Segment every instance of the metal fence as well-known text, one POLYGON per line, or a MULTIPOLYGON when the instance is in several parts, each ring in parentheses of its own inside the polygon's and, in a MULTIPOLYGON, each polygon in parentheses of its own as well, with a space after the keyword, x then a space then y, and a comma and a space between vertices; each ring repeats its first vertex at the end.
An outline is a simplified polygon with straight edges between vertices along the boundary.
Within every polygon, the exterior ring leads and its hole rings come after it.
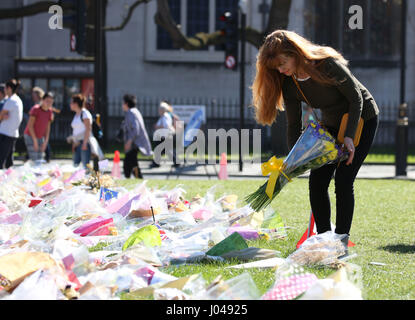
MULTIPOLYGON (((398 109, 399 105, 391 103, 385 103, 383 104, 378 104, 380 112, 379 117, 379 127, 374 142, 374 146, 381 146, 390 147, 395 145, 397 118, 398 120, 398 109)), ((408 118, 409 122, 408 133, 408 143, 410 147, 415 147, 415 101, 411 101, 413 102, 408 103, 408 118)))
MULTIPOLYGON (((158 108, 160 100, 167 100, 173 105, 204 105, 206 108, 207 123, 203 126, 202 130, 213 129, 218 129, 222 128, 226 130, 233 128, 239 128, 240 122, 240 109, 239 100, 196 97, 192 98, 145 97, 138 97, 137 105, 144 118, 145 124, 150 137, 153 137, 153 128, 158 118, 158 108)), ((380 111, 380 122, 377 134, 375 139, 374 146, 391 147, 395 145, 395 135, 398 112, 398 105, 391 103, 378 103, 380 111)), ((122 97, 110 99, 108 106, 108 122, 106 130, 107 137, 110 144, 115 141, 116 134, 120 126, 123 119, 122 102, 122 97)), ((53 123, 51 131, 51 143, 57 143, 65 141, 66 137, 71 134, 71 129, 70 125, 73 115, 58 115, 53 123)), ((268 151, 271 141, 270 131, 255 122, 253 108, 245 108, 245 115, 244 128, 249 129, 255 129, 262 128, 262 151, 268 151)), ((409 132, 409 147, 415 147, 415 101, 408 104, 409 132)))

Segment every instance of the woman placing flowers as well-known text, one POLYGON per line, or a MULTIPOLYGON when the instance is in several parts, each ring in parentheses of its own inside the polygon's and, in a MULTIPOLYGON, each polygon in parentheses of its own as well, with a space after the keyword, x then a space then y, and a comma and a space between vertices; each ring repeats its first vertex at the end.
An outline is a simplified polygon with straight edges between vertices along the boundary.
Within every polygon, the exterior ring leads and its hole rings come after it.
POLYGON ((320 109, 322 117, 321 122, 333 136, 337 136, 343 115, 348 113, 348 120, 345 132, 344 147, 349 153, 348 159, 338 164, 328 164, 316 169, 311 170, 309 180, 309 198, 318 233, 323 233, 331 230, 330 211, 330 202, 328 190, 331 179, 334 173, 336 200, 336 234, 348 235, 342 240, 347 243, 351 227, 354 209, 354 182, 357 174, 372 145, 378 125, 378 108, 372 95, 354 76, 348 68, 348 63, 340 53, 330 47, 317 45, 293 32, 282 30, 277 30, 267 36, 257 56, 256 73, 252 88, 257 123, 270 126, 274 121, 278 112, 286 110, 287 122, 287 139, 290 150, 294 145, 302 132, 302 114, 301 101, 309 102, 311 107, 320 109), (353 144, 360 117, 365 121, 358 146, 353 144))

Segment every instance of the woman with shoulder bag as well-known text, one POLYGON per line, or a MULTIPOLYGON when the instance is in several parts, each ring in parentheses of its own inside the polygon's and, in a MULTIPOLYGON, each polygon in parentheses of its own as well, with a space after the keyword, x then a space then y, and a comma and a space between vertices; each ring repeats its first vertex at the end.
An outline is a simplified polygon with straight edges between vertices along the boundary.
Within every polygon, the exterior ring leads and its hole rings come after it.
POLYGON ((71 123, 72 131, 73 129, 72 138, 72 144, 73 160, 74 166, 78 166, 82 162, 84 168, 86 169, 90 161, 91 157, 91 147, 89 143, 89 139, 92 132, 92 116, 90 112, 85 108, 85 98, 80 94, 76 94, 72 96, 70 106, 71 110, 76 113, 71 123))
POLYGON ((264 125, 272 125, 279 111, 286 111, 287 121, 287 137, 289 148, 292 148, 301 134, 302 126, 302 112, 301 103, 305 102, 313 108, 319 108, 322 116, 321 123, 334 137, 338 137, 343 116, 347 113, 348 119, 344 129, 344 147, 349 153, 348 159, 338 164, 328 164, 310 172, 309 181, 309 198, 318 233, 320 234, 331 230, 331 222, 330 201, 328 188, 334 174, 336 199, 336 228, 335 233, 339 235, 345 245, 346 252, 351 228, 355 202, 354 195, 354 182, 358 172, 369 151, 374 139, 378 125, 378 116, 379 110, 370 92, 354 76, 348 68, 348 63, 340 53, 331 47, 317 45, 293 32, 284 30, 277 30, 267 36, 257 56, 256 73, 252 88, 253 94, 253 104, 256 110, 256 121, 264 125), (356 129, 361 128, 362 120, 364 124, 361 133, 356 129))
POLYGON ((132 173, 135 178, 144 179, 140 169, 137 157, 139 151, 146 156, 154 155, 153 153, 147 131, 145 126, 143 117, 137 107, 137 100, 135 96, 130 94, 125 94, 123 97, 123 101, 122 108, 124 112, 124 120, 122 123, 122 131, 124 143, 125 158, 123 164, 124 176, 129 179, 132 173))

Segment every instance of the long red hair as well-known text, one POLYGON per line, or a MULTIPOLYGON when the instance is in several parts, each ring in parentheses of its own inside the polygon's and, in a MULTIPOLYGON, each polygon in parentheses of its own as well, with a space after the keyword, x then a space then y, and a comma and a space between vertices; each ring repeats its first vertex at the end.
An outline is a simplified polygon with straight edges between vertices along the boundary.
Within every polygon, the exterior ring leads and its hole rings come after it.
POLYGON ((317 45, 294 32, 285 30, 276 30, 267 36, 264 43, 259 50, 256 63, 256 73, 252 87, 253 99, 252 103, 255 109, 257 122, 263 125, 270 125, 275 121, 278 111, 284 111, 282 88, 283 81, 286 76, 282 74, 278 71, 279 60, 278 55, 283 54, 294 58, 297 68, 300 68, 310 75, 312 79, 324 85, 332 85, 336 84, 336 80, 327 76, 322 72, 318 70, 318 67, 323 60, 330 57, 334 58, 347 67, 348 61, 337 51, 330 47, 317 45))

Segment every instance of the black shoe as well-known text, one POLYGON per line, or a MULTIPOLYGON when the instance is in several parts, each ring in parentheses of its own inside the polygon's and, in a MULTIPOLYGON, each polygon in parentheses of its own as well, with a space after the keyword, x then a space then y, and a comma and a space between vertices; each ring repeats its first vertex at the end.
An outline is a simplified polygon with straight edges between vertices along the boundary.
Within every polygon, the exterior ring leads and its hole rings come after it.
POLYGON ((154 161, 150 164, 150 168, 160 167, 160 164, 158 164, 154 161))
POLYGON ((348 250, 349 236, 347 235, 341 239, 341 241, 344 247, 344 254, 338 257, 338 259, 341 259, 347 257, 349 254, 348 250))

